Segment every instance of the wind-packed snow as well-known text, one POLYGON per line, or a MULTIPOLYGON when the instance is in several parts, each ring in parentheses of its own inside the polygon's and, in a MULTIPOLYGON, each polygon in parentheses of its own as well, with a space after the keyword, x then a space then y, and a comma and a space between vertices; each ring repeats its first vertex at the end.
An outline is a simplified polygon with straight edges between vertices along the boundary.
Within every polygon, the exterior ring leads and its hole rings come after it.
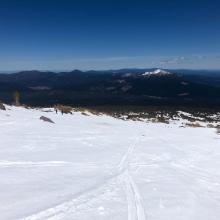
POLYGON ((211 128, 186 128, 180 127, 180 123, 174 122, 169 124, 155 123, 147 123, 135 121, 124 121, 107 116, 83 115, 79 113, 64 115, 36 110, 7 106, 7 111, 0 111, 0 219, 5 220, 19 219, 28 220, 145 220, 220 220, 220 136, 211 128), (45 122, 39 119, 42 115, 49 118, 56 124, 45 122))

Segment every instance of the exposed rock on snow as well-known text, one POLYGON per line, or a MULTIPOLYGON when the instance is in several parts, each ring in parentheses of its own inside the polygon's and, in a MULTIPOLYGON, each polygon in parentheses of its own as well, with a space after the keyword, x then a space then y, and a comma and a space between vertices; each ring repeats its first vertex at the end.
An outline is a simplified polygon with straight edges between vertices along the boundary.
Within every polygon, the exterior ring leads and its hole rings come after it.
POLYGON ((216 126, 217 132, 217 134, 220 134, 220 125, 218 125, 216 126))
POLYGON ((6 109, 3 103, 0 102, 0 110, 6 110, 6 109))
POLYGON ((43 116, 41 116, 40 119, 41 120, 45 122, 54 123, 50 118, 43 116))

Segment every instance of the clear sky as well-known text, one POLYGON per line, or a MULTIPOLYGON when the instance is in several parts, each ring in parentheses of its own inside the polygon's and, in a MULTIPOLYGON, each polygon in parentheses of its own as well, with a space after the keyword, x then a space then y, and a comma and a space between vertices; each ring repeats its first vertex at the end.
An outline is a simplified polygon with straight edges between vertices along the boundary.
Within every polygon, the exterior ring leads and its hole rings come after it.
POLYGON ((94 69, 109 69, 139 67, 186 68, 201 69, 220 69, 220 0, 132 0, 27 0, 0 0, 0 70, 19 70, 32 69, 47 70, 94 69))

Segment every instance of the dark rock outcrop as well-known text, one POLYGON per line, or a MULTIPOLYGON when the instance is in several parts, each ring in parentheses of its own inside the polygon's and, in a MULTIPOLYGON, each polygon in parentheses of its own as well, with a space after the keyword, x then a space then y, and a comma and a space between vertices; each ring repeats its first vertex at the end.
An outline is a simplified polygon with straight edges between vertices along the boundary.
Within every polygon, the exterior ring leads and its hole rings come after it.
POLYGON ((3 103, 0 102, 0 110, 6 110, 6 108, 3 103))
POLYGON ((54 123, 51 119, 44 116, 41 116, 40 119, 41 120, 45 122, 54 123))

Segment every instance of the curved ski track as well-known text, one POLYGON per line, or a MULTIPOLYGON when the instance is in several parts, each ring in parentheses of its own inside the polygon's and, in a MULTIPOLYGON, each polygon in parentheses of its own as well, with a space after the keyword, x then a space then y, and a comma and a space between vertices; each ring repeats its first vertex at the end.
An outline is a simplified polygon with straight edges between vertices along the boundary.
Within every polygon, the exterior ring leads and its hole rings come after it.
POLYGON ((37 213, 20 219, 21 220, 62 220, 66 217, 75 212, 80 205, 87 203, 94 198, 99 194, 104 193, 104 188, 113 181, 119 179, 122 184, 126 194, 128 206, 128 220, 146 220, 146 215, 142 203, 142 199, 140 195, 139 190, 132 177, 129 172, 129 167, 130 159, 134 151, 138 139, 136 138, 134 143, 129 147, 127 151, 122 158, 117 168, 116 174, 111 176, 107 179, 99 184, 92 187, 84 191, 73 196, 73 199, 62 203, 50 208, 44 210, 37 213))

